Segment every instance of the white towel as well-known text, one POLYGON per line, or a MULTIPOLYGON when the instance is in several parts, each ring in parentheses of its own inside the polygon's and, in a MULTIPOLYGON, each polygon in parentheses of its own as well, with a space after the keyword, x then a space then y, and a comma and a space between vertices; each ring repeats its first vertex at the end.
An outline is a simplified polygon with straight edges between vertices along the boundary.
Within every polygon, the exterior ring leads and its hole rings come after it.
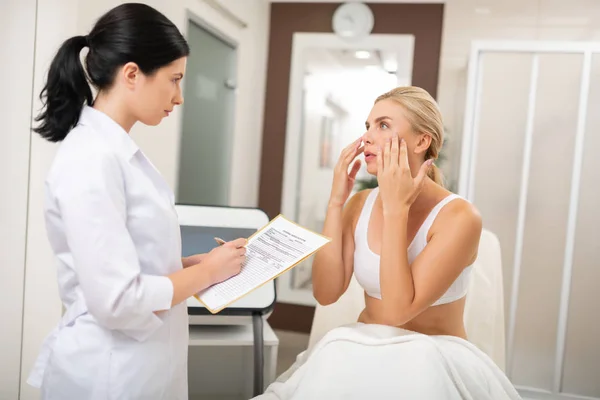
POLYGON ((520 399, 519 395, 504 374, 489 357, 468 341, 450 336, 429 336, 387 326, 357 323, 332 330, 311 350, 301 353, 293 366, 270 385, 264 394, 255 398, 262 400, 323 400, 404 399, 417 400, 421 399, 500 400, 520 399))

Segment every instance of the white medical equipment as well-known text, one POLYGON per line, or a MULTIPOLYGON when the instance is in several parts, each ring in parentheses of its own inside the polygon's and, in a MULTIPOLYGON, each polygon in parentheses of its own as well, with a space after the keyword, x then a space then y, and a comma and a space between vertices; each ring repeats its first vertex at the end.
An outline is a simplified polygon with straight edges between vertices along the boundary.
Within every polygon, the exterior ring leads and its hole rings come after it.
MULTIPOLYGON (((240 238, 247 238, 270 222, 268 217, 262 210, 251 208, 183 205, 175 205, 181 227, 182 247, 182 256, 205 253, 218 246, 215 237, 228 241, 240 238)), ((211 314, 196 298, 192 297, 187 300, 189 319, 190 325, 253 325, 254 345, 254 395, 262 394, 264 377, 264 343, 263 328, 264 320, 272 313, 276 300, 276 287, 274 279, 241 298, 217 314, 211 314)))
MULTIPOLYGON (((477 260, 473 267, 469 289, 466 300, 464 320, 469 341, 474 344, 485 353, 503 370, 505 369, 505 341, 503 285, 500 246, 498 239, 493 233, 484 229, 482 233, 477 260)), ((340 326, 356 322, 360 313, 364 308, 364 291, 353 276, 348 289, 336 303, 326 306, 317 305, 310 335, 309 348, 313 346, 329 331, 340 326)))

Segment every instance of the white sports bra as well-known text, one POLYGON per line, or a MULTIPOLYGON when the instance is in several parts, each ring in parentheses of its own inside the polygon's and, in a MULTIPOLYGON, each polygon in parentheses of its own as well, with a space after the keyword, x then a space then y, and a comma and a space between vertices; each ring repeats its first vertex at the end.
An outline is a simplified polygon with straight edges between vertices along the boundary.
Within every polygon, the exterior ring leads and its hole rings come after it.
MULTIPOLYGON (((381 299, 380 278, 380 256, 369 249, 367 236, 370 217, 380 188, 375 188, 368 196, 362 209, 355 231, 354 274, 358 282, 369 296, 381 299)), ((438 203, 432 210, 421 226, 408 248, 408 261, 411 265, 427 244, 428 232, 441 209, 447 204, 460 196, 451 194, 438 203)), ((472 264, 464 269, 450 287, 432 306, 449 303, 460 299, 465 296, 467 292, 472 264)))

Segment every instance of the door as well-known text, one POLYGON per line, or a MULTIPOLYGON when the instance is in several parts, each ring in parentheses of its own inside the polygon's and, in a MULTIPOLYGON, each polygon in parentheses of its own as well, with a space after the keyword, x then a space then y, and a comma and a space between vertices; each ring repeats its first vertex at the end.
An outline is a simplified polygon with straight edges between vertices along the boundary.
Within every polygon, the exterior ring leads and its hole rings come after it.
POLYGON ((180 148, 179 175, 177 193, 177 202, 183 204, 229 206, 229 193, 234 122, 236 62, 236 50, 234 46, 190 20, 188 37, 191 52, 188 58, 184 88, 183 121, 180 148))
POLYGON ((600 194, 597 183, 597 175, 600 165, 596 152, 600 145, 600 44, 588 42, 484 42, 474 45, 470 65, 462 159, 460 193, 474 202, 482 214, 485 227, 498 235, 501 243, 507 317, 507 372, 512 381, 526 395, 536 394, 536 398, 569 399, 574 395, 600 398, 600 385, 597 372, 600 368, 600 318, 597 284, 600 280, 598 235, 600 194))

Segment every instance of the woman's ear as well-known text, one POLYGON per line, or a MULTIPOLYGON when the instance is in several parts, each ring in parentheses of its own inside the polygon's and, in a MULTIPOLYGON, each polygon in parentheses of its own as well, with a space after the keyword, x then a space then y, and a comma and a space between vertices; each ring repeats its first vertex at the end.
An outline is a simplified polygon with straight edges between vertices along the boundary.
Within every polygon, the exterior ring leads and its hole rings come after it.
POLYGON ((417 144, 414 149, 414 153, 417 154, 425 154, 429 148, 431 144, 432 138, 431 140, 431 135, 424 133, 425 134, 420 134, 418 140, 417 139, 417 144))
POLYGON ((121 69, 121 73, 124 84, 130 89, 134 89, 136 85, 140 78, 141 72, 137 64, 133 62, 127 62, 121 69))

